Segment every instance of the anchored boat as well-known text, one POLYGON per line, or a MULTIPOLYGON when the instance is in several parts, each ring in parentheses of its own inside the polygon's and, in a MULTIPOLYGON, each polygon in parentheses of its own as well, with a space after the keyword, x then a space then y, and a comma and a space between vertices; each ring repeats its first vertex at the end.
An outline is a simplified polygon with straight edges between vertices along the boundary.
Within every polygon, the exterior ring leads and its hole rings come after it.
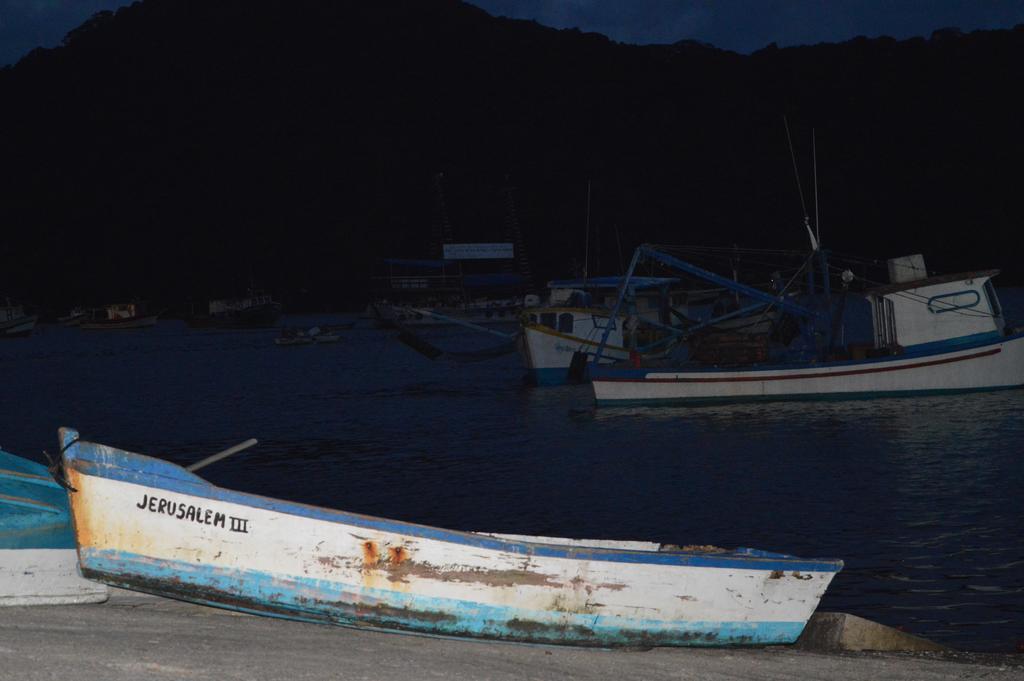
MULTIPOLYGON (((594 358, 605 330, 610 330, 601 361, 607 363, 629 358, 629 350, 625 346, 623 333, 626 317, 620 314, 613 323, 610 313, 625 278, 604 276, 573 280, 555 280, 548 283, 548 300, 546 305, 528 305, 521 317, 521 338, 519 346, 529 380, 538 385, 560 385, 572 380, 586 380, 586 364, 594 358)), ((677 278, 635 277, 631 281, 638 315, 641 319, 670 324, 679 301, 672 301, 670 287, 678 282, 677 278)))
POLYGON ((84 579, 79 575, 75 541, 72 528, 66 491, 53 481, 47 469, 42 465, 0 450, 0 606, 50 604, 92 603, 107 600, 107 587, 84 579))
POLYGON ((187 326, 195 328, 234 329, 253 329, 274 327, 281 315, 282 309, 281 303, 274 300, 271 295, 251 289, 246 297, 209 300, 207 314, 193 314, 185 319, 187 326))
POLYGON ((13 303, 8 299, 5 305, 0 305, 0 338, 26 337, 31 335, 38 319, 36 315, 30 315, 26 314, 22 305, 13 303))
POLYGON ((160 313, 150 313, 144 303, 137 302, 117 303, 91 310, 88 318, 83 320, 78 324, 79 328, 86 330, 123 330, 145 328, 155 326, 160 313))
MULTIPOLYGON (((838 271, 829 264, 824 251, 816 248, 784 287, 768 292, 721 276, 646 244, 637 250, 627 278, 631 278, 639 262, 650 261, 736 292, 748 303, 701 324, 668 330, 674 341, 655 357, 634 343, 630 361, 602 366, 600 350, 589 368, 598 404, 802 398, 886 396, 1011 388, 1024 385, 1024 333, 1007 325, 991 279, 999 273, 997 269, 928 277, 921 255, 889 260, 890 283, 866 287, 859 296, 848 289, 855 278, 850 270, 838 271), (740 316, 775 313, 771 330, 762 334, 707 333, 712 325, 740 316), (844 315, 857 297, 870 308, 871 336, 856 343, 847 336, 844 315), (802 292, 792 286, 803 279, 802 292), (821 283, 814 275, 816 264, 821 283)), ((614 314, 630 313, 620 295, 614 314)), ((608 333, 601 345, 612 344, 608 333)))
POLYGON ((794 642, 843 562, 836 560, 813 560, 749 549, 682 548, 647 542, 584 540, 462 532, 288 502, 220 488, 169 462, 78 439, 76 431, 61 429, 64 474, 73 491, 70 495, 83 574, 109 584, 245 612, 393 631, 586 646, 779 644, 794 642))

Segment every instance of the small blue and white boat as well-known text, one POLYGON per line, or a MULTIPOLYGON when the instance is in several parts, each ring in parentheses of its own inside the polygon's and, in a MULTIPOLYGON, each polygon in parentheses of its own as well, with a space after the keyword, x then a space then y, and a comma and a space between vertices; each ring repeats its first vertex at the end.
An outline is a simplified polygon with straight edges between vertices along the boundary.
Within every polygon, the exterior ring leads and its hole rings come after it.
POLYGON ((793 643, 843 562, 829 559, 805 559, 750 549, 721 550, 710 547, 678 547, 638 541, 584 540, 461 532, 272 499, 220 488, 169 462, 78 439, 76 431, 62 429, 64 475, 75 490, 70 496, 83 574, 112 585, 250 613, 399 632, 589 646, 711 646, 793 643))
MULTIPOLYGON (((807 275, 799 295, 785 289, 768 292, 719 276, 652 246, 638 248, 626 279, 631 278, 639 263, 647 261, 742 294, 748 304, 704 322, 666 331, 675 337, 671 345, 663 344, 661 357, 644 359, 645 348, 627 344, 634 351, 629 362, 602 364, 605 354, 600 347, 589 369, 597 404, 647 404, 739 400, 873 397, 1000 389, 1024 386, 1024 334, 1006 322, 992 281, 997 269, 928 277, 920 254, 889 260, 890 281, 853 294, 848 288, 855 278, 849 269, 839 273, 816 246, 790 281, 791 286, 801 272, 807 275), (712 326, 740 315, 766 314, 774 312, 779 323, 763 334, 704 333, 712 326), (871 318, 871 336, 853 343, 846 333, 847 310, 859 300, 871 318)), ((613 314, 628 314, 629 300, 620 295, 613 314)), ((610 334, 605 334, 601 345, 614 345, 610 334)))
MULTIPOLYGON (((609 363, 629 358, 629 350, 624 346, 623 333, 626 317, 620 314, 613 323, 610 311, 615 302, 624 278, 608 276, 573 280, 555 280, 548 283, 548 299, 543 306, 538 299, 524 309, 521 319, 521 336, 519 347, 528 378, 535 385, 562 385, 572 380, 571 369, 574 361, 581 362, 579 380, 587 380, 586 364, 592 361, 607 328, 609 332, 601 362, 609 363)), ((659 302, 670 297, 669 288, 679 280, 674 278, 634 277, 631 283, 642 318, 667 324, 671 323, 669 308, 659 302)))
POLYGON ((79 574, 77 556, 66 491, 55 483, 44 466, 0 450, 0 606, 50 604, 92 603, 107 600, 107 587, 84 579, 79 574))

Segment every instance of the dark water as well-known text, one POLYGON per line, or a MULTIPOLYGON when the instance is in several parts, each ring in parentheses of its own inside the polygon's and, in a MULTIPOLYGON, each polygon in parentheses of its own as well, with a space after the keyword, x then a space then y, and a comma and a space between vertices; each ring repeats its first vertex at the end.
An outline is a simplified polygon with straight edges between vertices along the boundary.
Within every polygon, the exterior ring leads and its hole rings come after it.
MULTIPOLYGON (((538 389, 523 385, 517 356, 467 365, 428 361, 399 344, 389 332, 354 328, 336 345, 283 348, 272 345, 273 332, 192 332, 177 322, 163 322, 155 329, 133 332, 92 332, 43 326, 33 338, 0 343, 0 446, 37 459, 42 448, 54 448, 58 425, 75 426, 87 438, 188 463, 251 436, 262 441, 256 449, 204 471, 216 484, 277 497, 460 529, 762 548, 810 557, 839 557, 847 562, 826 596, 821 608, 851 612, 965 649, 1012 650, 1024 637, 1024 460, 1022 456, 1024 390, 929 398, 785 403, 670 409, 594 409, 589 385, 538 389)), ((472 343, 462 331, 440 330, 433 339, 449 346, 472 343)), ((1024 290, 1003 294, 1006 307, 1020 309, 1024 290)), ((293 325, 330 320, 291 318, 293 325)))

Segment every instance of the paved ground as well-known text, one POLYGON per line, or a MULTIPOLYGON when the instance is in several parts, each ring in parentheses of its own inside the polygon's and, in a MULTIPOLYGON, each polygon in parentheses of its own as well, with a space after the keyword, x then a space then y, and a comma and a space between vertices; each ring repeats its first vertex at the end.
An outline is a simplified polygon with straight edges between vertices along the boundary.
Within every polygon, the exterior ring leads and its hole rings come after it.
POLYGON ((870 654, 829 655, 783 648, 747 649, 656 649, 644 652, 603 651, 452 640, 387 634, 248 616, 116 590, 109 603, 97 605, 0 608, 0 680, 55 679, 66 681, 197 679, 248 680, 362 679, 388 681, 399 679, 532 679, 550 681, 569 679, 703 680, 710 679, 842 679, 927 681, 949 679, 1024 680, 1024 656, 959 656, 952 659, 926 655, 870 654))

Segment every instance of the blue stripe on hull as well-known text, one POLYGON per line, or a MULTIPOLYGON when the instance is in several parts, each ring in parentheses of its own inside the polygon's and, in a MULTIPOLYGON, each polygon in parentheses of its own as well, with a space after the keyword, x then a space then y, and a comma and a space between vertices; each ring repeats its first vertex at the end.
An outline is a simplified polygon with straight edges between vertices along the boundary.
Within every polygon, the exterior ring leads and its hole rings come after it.
POLYGON ((233 610, 300 620, 440 636, 465 636, 518 642, 599 646, 710 646, 784 644, 794 642, 804 628, 804 622, 701 622, 630 619, 557 611, 540 611, 401 593, 292 576, 279 576, 252 570, 228 570, 181 561, 162 561, 131 553, 83 548, 81 554, 84 575, 114 585, 233 610))
POLYGON ((638 398, 630 399, 595 399, 597 405, 606 407, 671 406, 689 405, 693 406, 787 401, 852 401, 870 399, 937 396, 1021 389, 1024 385, 947 389, 927 389, 888 391, 875 391, 836 393, 822 393, 721 397, 638 398))

